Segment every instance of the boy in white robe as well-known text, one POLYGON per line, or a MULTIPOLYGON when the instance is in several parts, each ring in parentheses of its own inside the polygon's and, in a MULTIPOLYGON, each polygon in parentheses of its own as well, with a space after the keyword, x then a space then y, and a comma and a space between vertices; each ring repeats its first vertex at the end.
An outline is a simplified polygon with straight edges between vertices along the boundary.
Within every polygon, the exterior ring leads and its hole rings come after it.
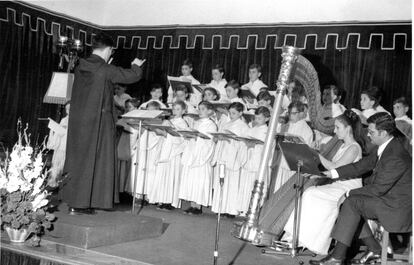
MULTIPOLYGON (((239 202, 240 200, 240 207, 239 209, 240 215, 245 216, 248 210, 252 192, 255 182, 258 178, 258 172, 260 163, 262 156, 263 144, 252 144, 246 143, 247 148, 247 161, 242 168, 241 172, 240 183, 240 187, 238 197, 239 202)), ((249 129, 248 136, 264 141, 266 137, 268 129, 267 123, 270 118, 270 112, 268 108, 261 106, 255 110, 255 114, 254 127, 249 129)), ((269 167, 264 180, 263 194, 262 198, 264 199, 266 195, 269 181, 270 173, 270 167, 269 167)), ((271 159, 268 160, 271 162, 271 159)))
MULTIPOLYGON (((206 207, 211 205, 212 194, 213 168, 211 164, 212 158, 214 154, 215 144, 213 139, 206 139, 197 137, 195 138, 189 139, 184 151, 181 159, 183 167, 182 171, 179 198, 191 202, 191 207, 185 210, 185 213, 199 215, 197 214, 202 214, 202 206, 206 207)), ((217 132, 217 126, 210 118, 214 110, 214 106, 210 102, 202 101, 199 105, 199 111, 200 119, 195 122, 194 128, 204 134, 210 136, 209 133, 213 132, 217 132)))
POLYGON ((162 90, 162 86, 159 84, 153 84, 150 91, 151 99, 143 103, 139 108, 142 109, 146 109, 149 102, 155 101, 159 103, 162 109, 163 108, 167 108, 167 107, 162 101, 162 97, 163 93, 162 90))
MULTIPOLYGON (((298 101, 294 101, 288 106, 289 114, 289 122, 281 126, 281 130, 280 133, 284 133, 301 137, 305 144, 312 146, 313 140, 313 132, 312 130, 304 119, 305 115, 305 106, 302 102, 298 101)), ((291 171, 286 161, 282 154, 280 161, 275 182, 274 192, 276 192, 296 171, 291 171)))
POLYGON ((212 68, 212 79, 208 86, 213 88, 217 90, 220 96, 220 99, 224 100, 227 99, 227 96, 225 87, 227 83, 226 79, 223 78, 224 74, 224 68, 220 65, 216 65, 216 66, 212 68))
MULTIPOLYGON (((245 144, 240 141, 218 138, 218 142, 213 163, 217 168, 221 164, 225 164, 225 173, 222 198, 221 212, 227 216, 232 217, 238 214, 241 207, 241 203, 238 199, 240 180, 240 173, 242 166, 246 163, 247 155, 247 148, 245 144)), ((234 102, 229 107, 229 111, 230 121, 224 125, 222 130, 223 132, 228 131, 240 136, 245 136, 249 128, 242 118, 244 107, 240 102, 234 102)), ((212 204, 212 212, 219 212, 220 194, 220 185, 218 176, 215 176, 214 181, 214 192, 212 204)))
POLYGON ((194 122, 194 117, 198 115, 198 112, 195 106, 189 101, 188 100, 190 95, 189 94, 187 89, 188 88, 183 85, 179 85, 176 89, 174 95, 175 93, 174 101, 183 101, 186 105, 186 114, 190 114, 188 115, 184 115, 185 120, 188 124, 190 128, 193 128, 194 122))
MULTIPOLYGON (((134 195, 138 198, 144 198, 144 196, 150 193, 154 187, 154 179, 156 166, 156 162, 159 157, 162 145, 164 138, 158 135, 154 131, 143 130, 138 148, 139 148, 138 166, 137 173, 137 182, 138 183, 134 184, 135 171, 136 169, 135 163, 131 163, 131 173, 130 190, 133 191, 135 186, 136 185, 136 189, 133 195, 134 195)), ((154 101, 148 103, 147 110, 160 110, 160 104, 154 101)), ((133 153, 132 161, 136 161, 136 152, 133 153)))
MULTIPOLYGON (((183 137, 173 136, 164 131, 157 132, 164 137, 159 157, 156 163, 156 172, 154 178, 154 187, 148 195, 149 203, 160 203, 159 209, 171 210, 174 208, 179 208, 180 206, 179 194, 180 180, 182 170, 181 159, 185 146, 185 141, 183 137)), ((164 125, 172 126, 177 129, 188 129, 188 124, 183 118, 186 108, 186 104, 182 101, 177 101, 173 103, 173 116, 169 121, 165 120, 164 125)))
MULTIPOLYGON (((118 162, 117 166, 118 168, 118 172, 117 177, 119 178, 119 182, 117 181, 114 183, 119 183, 118 187, 120 192, 125 192, 127 183, 131 176, 131 164, 134 151, 137 148, 138 130, 130 126, 122 119, 119 119, 116 125, 119 127, 122 127, 122 132, 117 146, 118 162)), ((138 108, 139 106, 139 100, 135 99, 130 99, 125 102, 125 109, 127 113, 138 108)))
POLYGON ((65 111, 67 115, 60 121, 59 125, 64 129, 60 132, 56 132, 51 129, 49 135, 48 141, 46 147, 51 150, 54 150, 51 163, 51 167, 49 171, 50 176, 48 180, 48 185, 51 187, 56 187, 58 184, 58 179, 62 174, 66 157, 67 132, 69 115, 70 109, 70 103, 68 102, 65 106, 65 111))
POLYGON ((256 97, 259 93, 261 88, 263 87, 267 87, 267 85, 263 83, 260 79, 260 78, 262 74, 262 67, 257 64, 253 64, 249 66, 249 82, 243 85, 241 89, 249 89, 256 97))
POLYGON ((407 115, 407 114, 409 110, 409 105, 405 97, 401 97, 393 101, 393 112, 395 116, 395 121, 404 121, 411 125, 412 125, 412 121, 407 115))
MULTIPOLYGON (((187 60, 185 60, 182 65, 181 67, 181 71, 182 75, 179 78, 183 81, 190 81, 192 85, 193 84, 199 84, 201 83, 192 76, 193 66, 191 61, 187 60)), ((197 89, 193 89, 194 93, 190 95, 190 101, 193 106, 198 106, 198 104, 201 100, 201 94, 197 89)), ((168 98, 167 102, 169 103, 174 102, 174 92, 171 86, 170 86, 168 90, 168 98)))
POLYGON ((122 115, 125 111, 125 101, 132 98, 129 94, 125 93, 126 89, 126 85, 116 84, 114 90, 115 94, 114 95, 114 103, 116 112, 116 116, 118 116, 122 115))

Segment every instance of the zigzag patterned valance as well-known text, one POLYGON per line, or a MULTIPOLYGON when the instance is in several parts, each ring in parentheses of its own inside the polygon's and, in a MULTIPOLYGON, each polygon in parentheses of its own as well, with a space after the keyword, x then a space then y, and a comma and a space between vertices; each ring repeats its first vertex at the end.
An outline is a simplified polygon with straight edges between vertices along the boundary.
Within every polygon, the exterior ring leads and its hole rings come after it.
POLYGON ((271 49, 280 49, 285 45, 292 45, 302 49, 318 50, 333 49, 341 50, 346 49, 412 50, 411 22, 365 23, 295 24, 259 25, 185 26, 147 27, 102 27, 51 12, 19 2, 0 2, 0 22, 13 23, 17 26, 27 26, 33 31, 43 30, 47 34, 57 38, 60 34, 81 39, 87 46, 91 46, 91 36, 100 31, 104 31, 116 38, 117 48, 132 49, 216 49, 254 49, 258 50, 271 49))

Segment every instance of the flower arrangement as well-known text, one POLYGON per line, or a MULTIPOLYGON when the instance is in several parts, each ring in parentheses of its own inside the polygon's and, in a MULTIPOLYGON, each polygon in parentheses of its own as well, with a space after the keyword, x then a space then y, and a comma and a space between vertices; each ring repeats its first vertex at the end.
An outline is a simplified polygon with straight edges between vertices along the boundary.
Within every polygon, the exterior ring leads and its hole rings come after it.
POLYGON ((51 222, 55 219, 54 215, 47 212, 46 206, 48 203, 48 197, 49 193, 45 190, 47 174, 44 169, 43 154, 45 147, 44 143, 39 147, 34 149, 30 146, 29 135, 27 133, 28 125, 23 130, 20 118, 17 124, 18 140, 14 146, 10 154, 6 151, 6 157, 0 164, 0 185, 1 207, 1 227, 10 229, 27 229, 28 235, 32 234, 32 245, 39 245, 40 241, 40 235, 47 229, 51 229, 51 222))

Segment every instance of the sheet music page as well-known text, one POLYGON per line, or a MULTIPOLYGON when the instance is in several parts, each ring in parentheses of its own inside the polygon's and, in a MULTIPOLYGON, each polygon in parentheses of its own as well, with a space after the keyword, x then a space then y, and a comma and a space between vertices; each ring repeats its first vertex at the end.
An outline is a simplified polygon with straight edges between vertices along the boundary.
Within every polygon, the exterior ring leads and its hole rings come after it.
POLYGON ((54 71, 52 80, 48 90, 46 96, 53 97, 59 97, 66 98, 67 96, 69 77, 70 74, 66 73, 55 72, 54 71))
POLYGON ((133 110, 129 112, 122 115, 123 118, 128 118, 145 119, 154 119, 161 115, 163 112, 163 110, 133 110))

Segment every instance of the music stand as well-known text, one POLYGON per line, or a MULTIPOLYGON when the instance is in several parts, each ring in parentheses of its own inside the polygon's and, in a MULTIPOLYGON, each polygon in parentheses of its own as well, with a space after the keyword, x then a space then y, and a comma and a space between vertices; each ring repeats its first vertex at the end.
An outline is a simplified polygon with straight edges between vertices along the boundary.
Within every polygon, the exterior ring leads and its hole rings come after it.
MULTIPOLYGON (((164 112, 162 110, 158 111, 159 110, 134 110, 121 116, 127 120, 129 125, 135 128, 138 127, 138 141, 136 150, 135 169, 133 183, 133 190, 132 194, 133 196, 133 200, 131 212, 135 214, 135 202, 137 183, 138 172, 139 160, 139 153, 141 141, 141 137, 143 122, 149 123, 153 122, 158 123, 160 121, 156 119, 164 112)), ((145 187, 146 177, 146 169, 144 165, 144 179, 143 188, 145 187)), ((143 194, 143 201, 145 197, 145 194, 143 194)))
POLYGON ((53 72, 53 74, 47 91, 43 99, 43 103, 55 104, 59 105, 58 112, 58 121, 62 116, 62 109, 63 105, 67 103, 71 98, 72 88, 74 80, 74 73, 57 72, 53 72))
POLYGON ((320 166, 320 160, 317 152, 305 144, 288 142, 278 142, 279 146, 289 166, 290 170, 296 171, 296 184, 294 184, 295 194, 294 217, 292 241, 292 245, 289 249, 289 245, 284 242, 273 241, 274 250, 269 250, 263 249, 262 253, 266 254, 281 255, 290 255, 291 257, 302 256, 308 256, 313 254, 298 253, 298 239, 300 224, 301 203, 303 190, 303 173, 314 175, 321 175, 320 166))

